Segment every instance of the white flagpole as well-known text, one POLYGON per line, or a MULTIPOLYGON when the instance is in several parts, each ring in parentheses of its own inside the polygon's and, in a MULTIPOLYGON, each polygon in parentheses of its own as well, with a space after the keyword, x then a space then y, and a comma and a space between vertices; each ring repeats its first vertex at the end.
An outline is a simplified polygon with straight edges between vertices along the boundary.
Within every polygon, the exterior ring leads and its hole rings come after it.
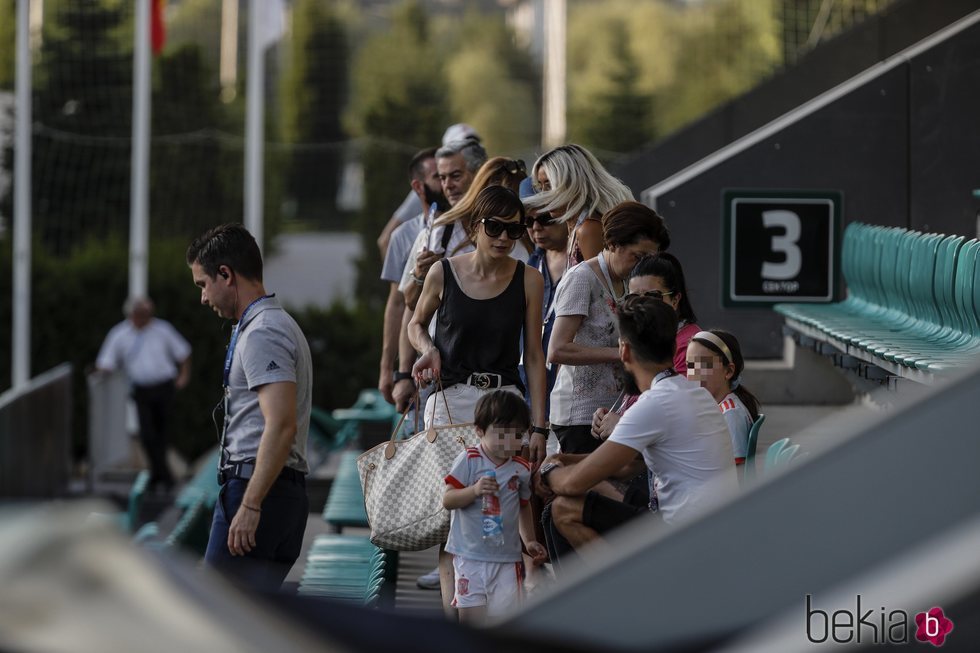
POLYGON ((31 358, 31 244, 32 226, 31 201, 32 91, 30 37, 30 0, 20 0, 17 4, 16 53, 14 179, 14 226, 12 364, 11 380, 14 388, 23 387, 30 380, 31 358))
POLYGON ((542 137, 544 148, 550 148, 564 144, 566 136, 566 0, 544 0, 545 51, 544 56, 544 111, 542 137))
POLYGON ((151 62, 150 54, 151 26, 151 0, 137 0, 134 31, 133 124, 132 135, 130 219, 129 270, 129 297, 147 296, 149 224, 148 205, 149 201, 150 113, 150 84, 151 62))
POLYGON ((238 20, 239 0, 223 0, 222 5, 221 39, 220 52, 220 71, 221 99, 225 102, 231 102, 236 96, 238 44, 238 20))
POLYGON ((246 123, 246 152, 244 190, 245 226, 255 238, 261 251, 263 247, 263 178, 264 112, 263 96, 264 82, 264 46, 259 41, 261 16, 260 7, 262 0, 250 0, 248 20, 246 123))

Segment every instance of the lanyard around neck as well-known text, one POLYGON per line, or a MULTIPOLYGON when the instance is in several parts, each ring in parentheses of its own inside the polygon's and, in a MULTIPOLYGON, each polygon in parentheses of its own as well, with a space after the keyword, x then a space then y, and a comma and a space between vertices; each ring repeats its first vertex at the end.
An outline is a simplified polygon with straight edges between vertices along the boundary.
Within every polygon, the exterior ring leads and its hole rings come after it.
POLYGON ((617 295, 609 272, 607 262, 606 263, 604 252, 600 252, 599 257, 598 255, 600 269, 607 284, 610 292, 614 300, 617 302, 621 301, 626 295, 625 288, 622 293, 623 294, 617 295))
POLYGON ((656 375, 652 381, 651 387, 655 386, 658 382, 664 379, 675 375, 676 373, 675 368, 667 368, 656 375))
POLYGON ((245 308, 240 319, 233 328, 232 334, 226 352, 223 373, 223 386, 226 390, 229 387, 230 373, 235 350, 239 336, 245 325, 245 321, 251 309, 262 300, 271 298, 275 296, 274 294, 268 294, 260 297, 254 300, 245 308))

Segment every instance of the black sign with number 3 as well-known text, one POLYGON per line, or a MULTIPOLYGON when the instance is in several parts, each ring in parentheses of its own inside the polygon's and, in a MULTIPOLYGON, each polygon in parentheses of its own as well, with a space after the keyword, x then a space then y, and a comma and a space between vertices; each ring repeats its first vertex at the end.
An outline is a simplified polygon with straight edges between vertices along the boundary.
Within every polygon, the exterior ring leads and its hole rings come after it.
POLYGON ((830 302, 837 299, 842 193, 832 191, 763 191, 738 189, 723 192, 723 267, 722 304, 729 307, 767 305, 780 302, 830 302))

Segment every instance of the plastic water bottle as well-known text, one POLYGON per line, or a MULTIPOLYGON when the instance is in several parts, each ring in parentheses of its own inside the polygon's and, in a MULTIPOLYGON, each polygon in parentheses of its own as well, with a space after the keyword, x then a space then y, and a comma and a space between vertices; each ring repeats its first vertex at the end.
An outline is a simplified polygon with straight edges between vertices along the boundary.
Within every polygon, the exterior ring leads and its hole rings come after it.
MULTIPOLYGON (((490 546, 503 546, 504 542, 504 538, 502 526, 502 519, 498 494, 482 495, 482 531, 483 541, 490 546)), ((491 478, 496 479, 495 471, 491 470, 485 470, 484 475, 491 478)))

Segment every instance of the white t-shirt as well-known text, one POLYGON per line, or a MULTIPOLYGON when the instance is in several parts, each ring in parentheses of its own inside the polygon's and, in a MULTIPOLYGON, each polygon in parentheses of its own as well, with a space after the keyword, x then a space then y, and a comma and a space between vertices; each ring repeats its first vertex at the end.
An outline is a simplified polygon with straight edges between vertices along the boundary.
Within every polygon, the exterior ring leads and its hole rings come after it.
MULTIPOLYGON (((554 303, 555 317, 570 316, 584 316, 583 321, 573 339, 574 344, 591 347, 618 347, 619 332, 614 302, 588 263, 570 268, 563 276, 557 288, 554 303)), ((621 389, 613 363, 587 365, 561 365, 550 398, 550 420, 552 424, 564 426, 591 424, 593 414, 597 408, 612 406, 621 389)))
POLYGON ((128 319, 114 326, 108 334, 98 354, 96 366, 104 370, 124 370, 132 384, 143 386, 155 385, 175 379, 178 375, 178 366, 191 354, 191 346, 169 322, 154 317, 141 329, 137 329, 128 319))
POLYGON ((617 424, 609 440, 641 452, 653 479, 660 510, 665 522, 688 518, 694 509, 706 499, 709 490, 735 493, 737 489, 737 479, 733 460, 729 430, 716 402, 707 390, 681 376, 675 375, 660 380, 643 393, 617 424))
POLYGON ((503 525, 504 544, 500 547, 490 547, 483 542, 482 497, 465 507, 451 511, 451 525, 446 548, 447 552, 472 560, 492 562, 516 562, 521 560, 521 540, 519 530, 519 509, 528 503, 530 494, 531 463, 519 456, 514 456, 498 466, 485 455, 481 444, 460 452, 444 482, 455 489, 463 489, 476 483, 486 470, 494 470, 500 489, 497 494, 503 525))
POLYGON ((736 394, 732 391, 718 405, 721 412, 728 426, 730 433, 734 458, 746 458, 748 449, 748 438, 752 424, 752 420, 748 410, 736 394))

